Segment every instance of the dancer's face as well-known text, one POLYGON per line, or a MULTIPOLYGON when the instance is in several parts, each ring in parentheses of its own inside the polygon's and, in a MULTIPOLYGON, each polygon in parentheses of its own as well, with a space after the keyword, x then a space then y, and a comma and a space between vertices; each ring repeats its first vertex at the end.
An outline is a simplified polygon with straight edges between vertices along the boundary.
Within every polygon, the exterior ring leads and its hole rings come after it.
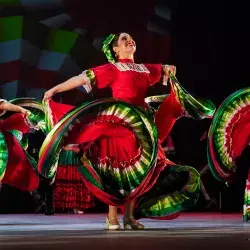
POLYGON ((127 33, 121 33, 116 44, 113 48, 113 49, 116 54, 118 59, 127 58, 128 56, 132 56, 135 53, 136 49, 136 44, 132 37, 127 33))

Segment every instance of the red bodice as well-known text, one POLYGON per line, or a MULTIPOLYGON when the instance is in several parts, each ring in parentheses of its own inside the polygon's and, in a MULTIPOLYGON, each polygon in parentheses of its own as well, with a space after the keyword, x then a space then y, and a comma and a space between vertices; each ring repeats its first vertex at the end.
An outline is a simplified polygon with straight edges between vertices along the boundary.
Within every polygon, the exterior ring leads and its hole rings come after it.
POLYGON ((100 66, 92 69, 94 73, 95 77, 95 83, 97 88, 101 88, 110 87, 112 90, 113 98, 131 103, 137 105, 145 107, 145 99, 148 88, 154 84, 159 81, 162 73, 162 68, 161 64, 136 64, 131 60, 127 59, 123 59, 115 63, 111 63, 100 66))

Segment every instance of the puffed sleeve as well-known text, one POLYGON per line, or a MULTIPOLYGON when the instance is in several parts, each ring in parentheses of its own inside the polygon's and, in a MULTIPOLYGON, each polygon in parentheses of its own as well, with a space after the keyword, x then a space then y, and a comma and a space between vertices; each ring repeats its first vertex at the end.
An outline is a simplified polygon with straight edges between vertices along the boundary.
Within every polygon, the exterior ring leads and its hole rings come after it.
MULTIPOLYGON (((150 73, 149 78, 150 76, 150 86, 154 85, 155 84, 160 81, 162 76, 163 76, 163 67, 168 65, 156 64, 145 64, 145 65, 149 71, 150 73)), ((167 84, 168 79, 163 78, 162 80, 162 84, 164 85, 168 85, 167 84)))
POLYGON ((150 86, 151 86, 160 81, 163 71, 162 70, 162 65, 160 64, 145 64, 146 68, 149 70, 150 74, 149 73, 150 82, 150 86))
POLYGON ((90 90, 91 91, 94 86, 100 89, 110 86, 115 76, 115 71, 113 66, 111 63, 107 64, 106 64, 93 68, 83 71, 81 75, 78 76, 85 79, 86 84, 83 86, 89 94, 90 90))

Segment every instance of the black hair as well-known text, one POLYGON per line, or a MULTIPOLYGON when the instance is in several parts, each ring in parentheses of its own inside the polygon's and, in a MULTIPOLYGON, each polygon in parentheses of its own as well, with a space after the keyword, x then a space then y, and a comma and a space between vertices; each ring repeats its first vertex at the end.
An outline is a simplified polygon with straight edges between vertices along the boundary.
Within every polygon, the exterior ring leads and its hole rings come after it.
POLYGON ((116 60, 116 56, 114 51, 113 48, 117 46, 119 38, 122 33, 117 33, 112 41, 110 45, 110 50, 114 59, 116 60))

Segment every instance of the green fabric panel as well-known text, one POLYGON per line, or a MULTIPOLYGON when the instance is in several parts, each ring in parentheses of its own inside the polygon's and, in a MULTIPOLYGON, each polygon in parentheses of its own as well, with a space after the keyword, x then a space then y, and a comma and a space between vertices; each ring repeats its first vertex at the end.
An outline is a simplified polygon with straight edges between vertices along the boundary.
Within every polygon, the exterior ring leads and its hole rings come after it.
POLYGON ((68 54, 71 50, 75 43, 78 37, 78 34, 74 32, 72 32, 61 30, 52 30, 47 40, 46 49, 50 50, 51 51, 64 53, 68 54))
POLYGON ((0 41, 4 42, 5 41, 14 40, 22 38, 23 30, 23 17, 19 16, 14 16, 12 17, 0 18, 0 31, 1 29, 0 36, 0 41))

